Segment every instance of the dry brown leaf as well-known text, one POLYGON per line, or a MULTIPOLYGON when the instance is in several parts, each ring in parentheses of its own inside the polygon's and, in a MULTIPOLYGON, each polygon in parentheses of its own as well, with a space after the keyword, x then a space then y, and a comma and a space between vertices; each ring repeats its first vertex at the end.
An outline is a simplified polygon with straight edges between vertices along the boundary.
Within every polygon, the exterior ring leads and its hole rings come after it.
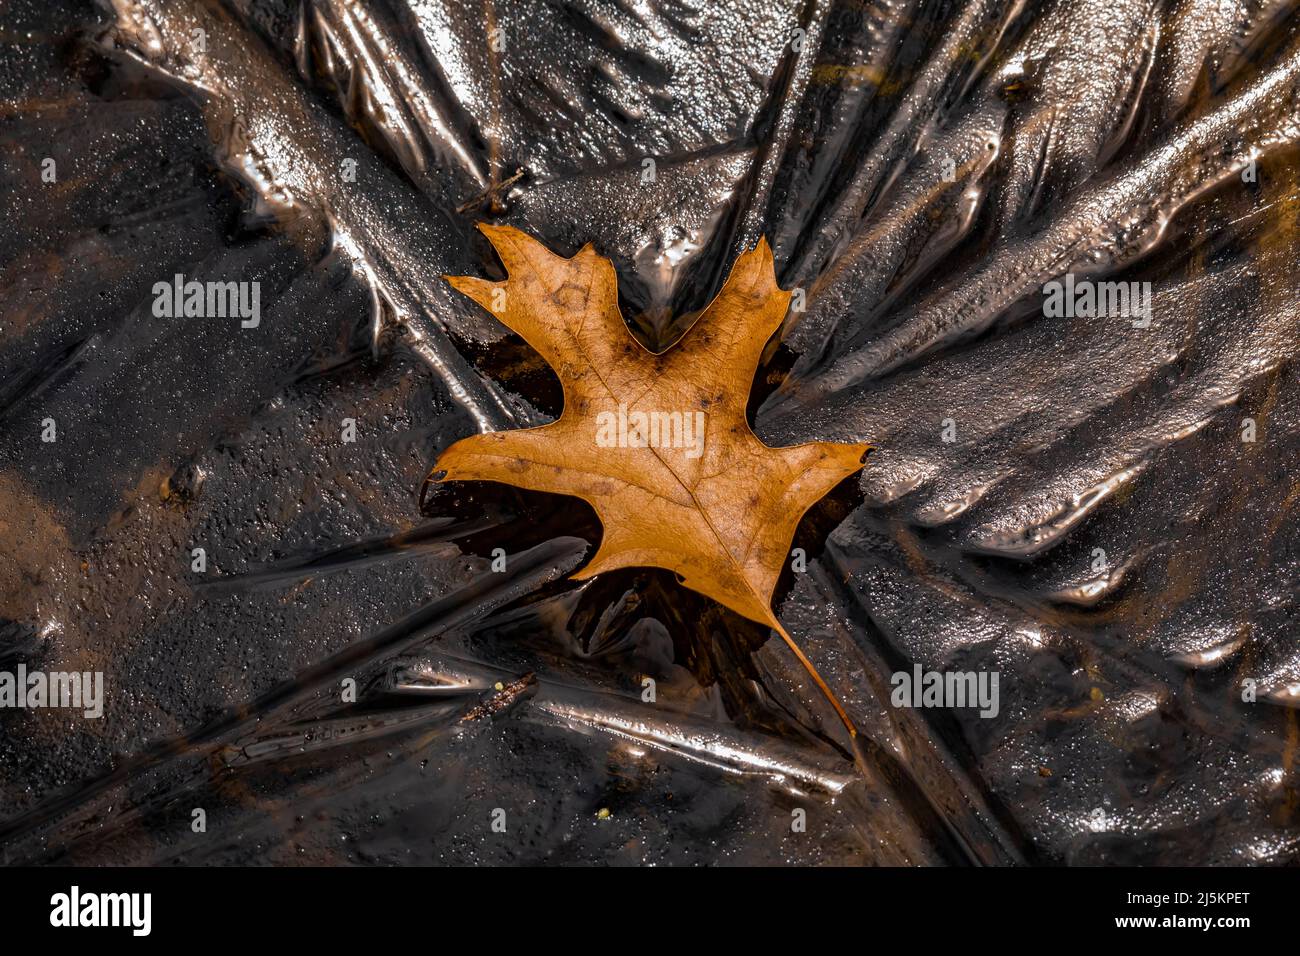
POLYGON ((682 584, 778 631, 853 732, 843 709, 772 612, 770 602, 797 525, 809 507, 862 465, 870 446, 818 442, 780 448, 765 446, 752 432, 745 418, 749 392, 763 347, 785 315, 790 295, 776 286, 772 254, 765 240, 739 258, 720 292, 680 341, 663 353, 651 353, 631 335, 618 309, 616 275, 612 263, 587 245, 571 259, 561 258, 521 231, 507 226, 480 225, 506 267, 508 279, 496 282, 470 277, 446 277, 451 285, 484 307, 536 349, 556 372, 563 388, 563 411, 558 420, 542 427, 470 436, 447 448, 433 468, 438 481, 485 480, 582 498, 593 506, 603 526, 602 542, 591 562, 574 576, 583 578, 624 567, 653 566, 676 572, 682 584))

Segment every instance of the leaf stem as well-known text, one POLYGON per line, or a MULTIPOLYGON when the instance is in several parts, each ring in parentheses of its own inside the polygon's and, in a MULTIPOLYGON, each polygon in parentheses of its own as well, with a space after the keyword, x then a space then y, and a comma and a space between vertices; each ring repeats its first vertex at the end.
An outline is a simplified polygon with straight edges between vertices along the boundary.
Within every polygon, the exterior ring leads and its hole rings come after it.
POLYGON ((857 736, 857 729, 838 698, 825 682, 815 667, 790 635, 773 615, 773 626, 806 671, 820 691, 833 707, 849 734, 851 739, 855 741, 857 736))

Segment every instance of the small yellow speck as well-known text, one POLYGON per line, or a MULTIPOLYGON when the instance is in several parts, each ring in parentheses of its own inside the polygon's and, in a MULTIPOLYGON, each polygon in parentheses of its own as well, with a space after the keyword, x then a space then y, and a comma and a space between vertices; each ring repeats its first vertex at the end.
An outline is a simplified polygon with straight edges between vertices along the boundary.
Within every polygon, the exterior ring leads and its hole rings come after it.
POLYGON ((504 690, 504 684, 499 681, 494 684, 494 688, 496 691, 500 691, 504 690))
POLYGON ((1099 687, 1091 687, 1090 696, 1093 701, 1100 701, 1105 699, 1103 693, 1099 687))
POLYGON ((600 808, 596 815, 598 819, 604 820, 610 818, 612 812, 607 808, 600 808))

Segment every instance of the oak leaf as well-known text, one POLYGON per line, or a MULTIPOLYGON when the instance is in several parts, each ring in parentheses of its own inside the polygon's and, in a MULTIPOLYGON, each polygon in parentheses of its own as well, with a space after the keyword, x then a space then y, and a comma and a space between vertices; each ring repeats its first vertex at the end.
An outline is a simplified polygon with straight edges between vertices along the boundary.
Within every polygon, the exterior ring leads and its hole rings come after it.
POLYGON ((592 505, 604 529, 599 549, 578 579, 625 567, 652 566, 676 572, 680 582, 744 616, 776 629, 852 729, 842 708, 773 613, 770 602, 797 525, 809 507, 862 466, 870 445, 815 442, 777 449, 763 444, 749 428, 746 413, 750 389, 763 348, 786 314, 790 293, 777 288, 772 254, 765 240, 739 257, 721 290, 681 339, 664 352, 652 353, 632 336, 618 308, 616 270, 588 244, 567 260, 516 228, 480 224, 508 272, 502 282, 464 276, 446 278, 452 286, 484 307, 538 351, 557 374, 563 389, 563 410, 557 421, 540 427, 474 435, 452 444, 434 464, 433 478, 441 481, 484 480, 579 497, 592 505))

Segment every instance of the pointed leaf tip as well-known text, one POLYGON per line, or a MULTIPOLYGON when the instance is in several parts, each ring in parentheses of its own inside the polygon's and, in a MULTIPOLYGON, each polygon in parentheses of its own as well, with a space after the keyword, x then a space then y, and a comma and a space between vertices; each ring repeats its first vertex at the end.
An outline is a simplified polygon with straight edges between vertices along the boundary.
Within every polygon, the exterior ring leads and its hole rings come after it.
POLYGON ((541 245, 537 240, 523 231, 507 224, 491 223, 481 221, 475 224, 479 231, 485 236, 496 251, 501 255, 503 243, 507 242, 516 244, 541 245))

